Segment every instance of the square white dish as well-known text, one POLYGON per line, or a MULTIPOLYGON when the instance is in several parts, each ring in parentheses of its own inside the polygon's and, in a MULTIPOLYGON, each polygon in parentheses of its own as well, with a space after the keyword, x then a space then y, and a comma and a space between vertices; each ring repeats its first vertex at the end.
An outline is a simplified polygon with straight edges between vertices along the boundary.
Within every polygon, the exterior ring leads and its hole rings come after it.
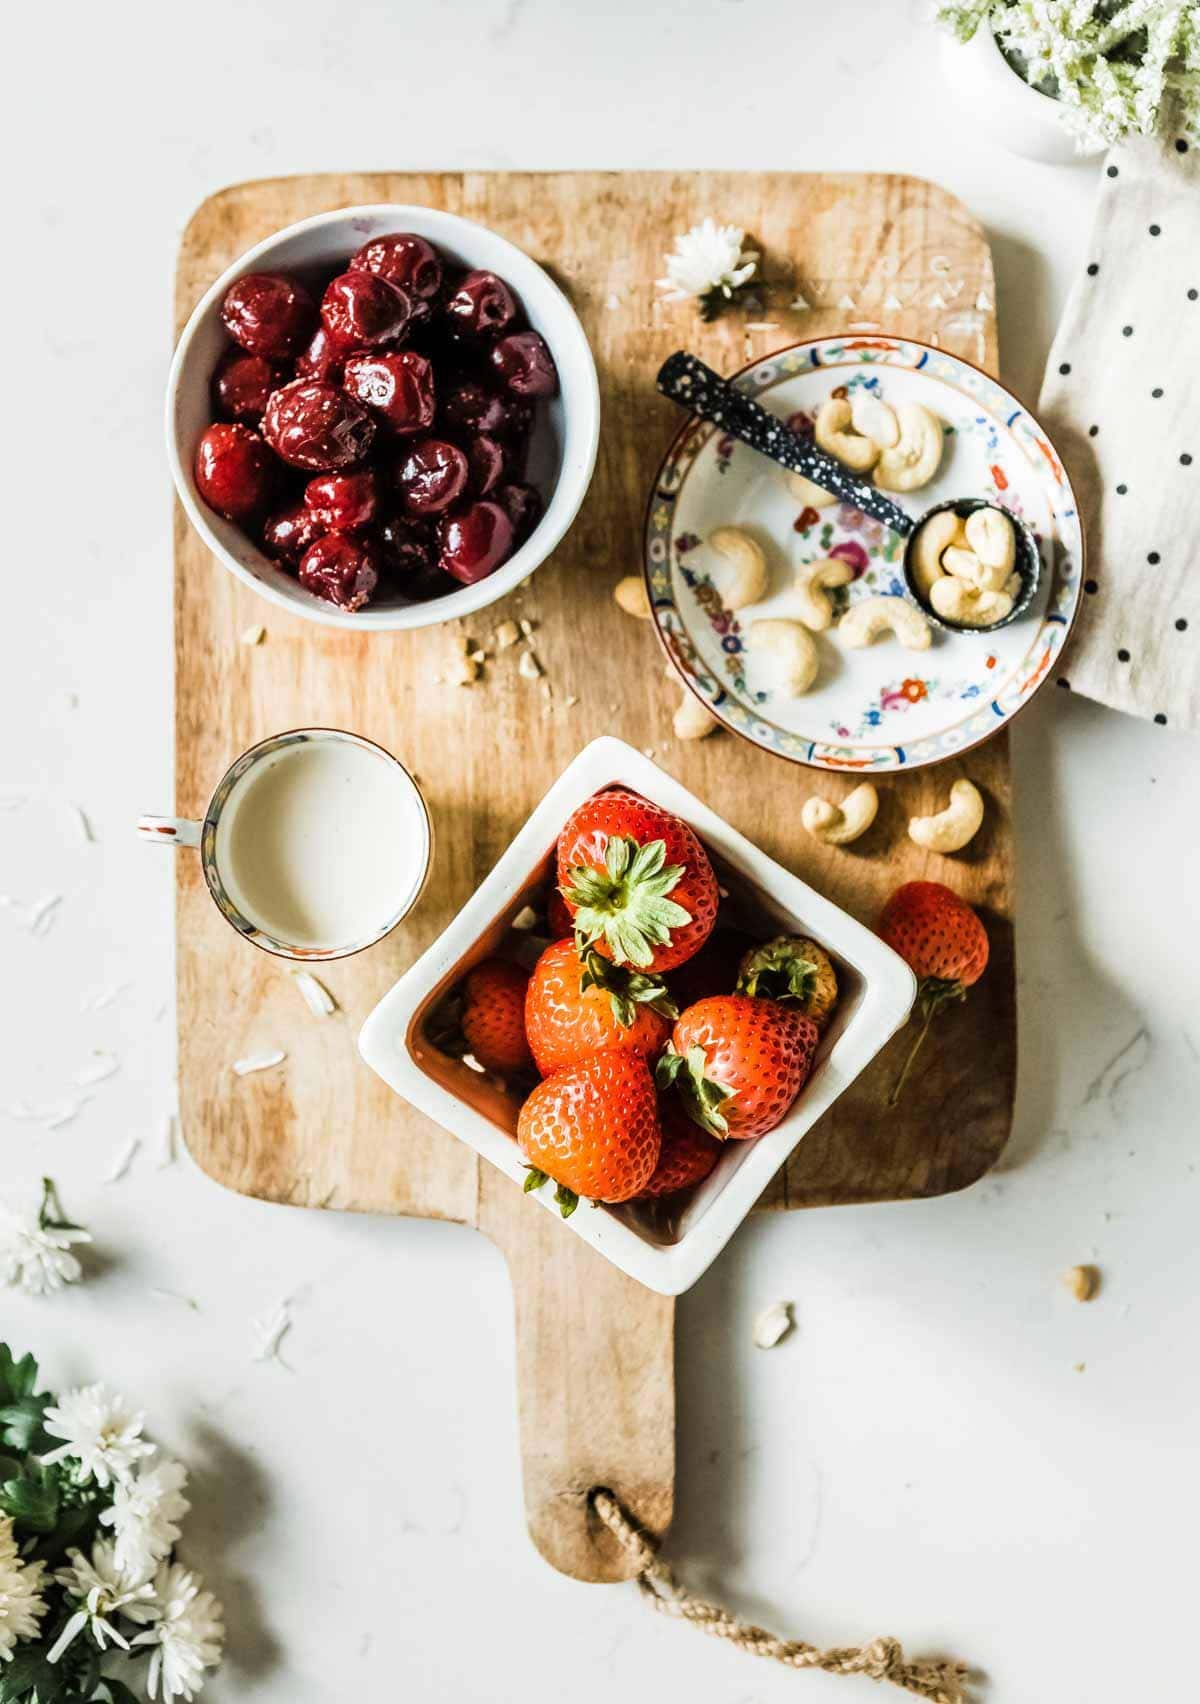
MULTIPOLYGON (((527 1171, 515 1138, 520 1103, 493 1080, 435 1048, 424 1033, 427 1017, 476 962, 496 951, 509 933, 512 919, 547 887, 557 836, 570 814, 594 793, 622 784, 685 819, 705 843, 723 886, 745 892, 775 931, 806 934, 830 951, 844 991, 807 1083, 784 1121, 768 1135, 749 1142, 731 1141, 717 1168, 693 1194, 678 1221, 666 1226, 636 1204, 584 1206, 563 1222, 564 1232, 580 1236, 626 1273, 661 1294, 681 1294, 697 1280, 720 1252, 798 1142, 909 1018, 917 982, 907 965, 873 933, 770 858, 653 762, 620 740, 605 735, 586 746, 552 786, 480 887, 424 955, 402 976, 366 1020, 358 1040, 363 1059, 402 1097, 499 1168, 520 1187, 527 1171)), ((529 1209, 559 1212, 547 1190, 530 1196, 529 1209)))

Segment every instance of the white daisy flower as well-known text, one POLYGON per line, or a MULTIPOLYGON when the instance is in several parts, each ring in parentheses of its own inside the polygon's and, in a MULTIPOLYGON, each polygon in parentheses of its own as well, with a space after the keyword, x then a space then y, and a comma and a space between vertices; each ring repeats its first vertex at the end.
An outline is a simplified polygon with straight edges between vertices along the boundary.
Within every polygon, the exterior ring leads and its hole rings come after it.
POLYGON ((142 1463, 135 1478, 115 1484, 112 1505, 99 1514, 100 1523, 114 1528, 116 1565, 128 1576, 141 1579, 150 1576, 158 1562, 167 1557, 180 1535, 179 1523, 191 1506, 182 1493, 187 1477, 186 1469, 178 1462, 165 1460, 152 1465, 142 1463))
POLYGON ((49 1663, 55 1663, 85 1628, 102 1652, 110 1643, 126 1651, 130 1649, 129 1641, 115 1626, 112 1618, 119 1612, 129 1615, 136 1608, 153 1597, 153 1588, 147 1578, 136 1580, 127 1575, 116 1563, 113 1544, 98 1539, 93 1545, 90 1561, 78 1548, 66 1551, 70 1566, 56 1571, 53 1578, 77 1604, 47 1656, 49 1663))
POLYGON ((0 1283, 20 1288, 32 1296, 45 1296, 79 1280, 83 1271, 79 1261, 71 1251, 73 1245, 92 1241, 90 1234, 80 1227, 49 1220, 47 1216, 47 1200, 45 1196, 41 1208, 36 1216, 22 1216, 0 1202, 0 1283))
POLYGON ((657 281, 657 286, 667 292, 664 300, 677 301, 694 297, 699 299, 703 317, 712 318, 754 276, 759 258, 758 253, 744 247, 745 231, 732 225, 718 227, 712 218, 706 218, 702 223, 676 238, 674 250, 666 257, 667 276, 657 281))
POLYGON ((48 1607, 40 1594, 43 1581, 44 1564, 40 1562, 23 1563, 19 1556, 11 1521, 6 1515, 0 1513, 0 1664, 11 1659, 18 1641, 37 1639, 39 1631, 39 1621, 48 1607))
POLYGON ((221 1660, 224 1631, 222 1607, 210 1591, 203 1589, 202 1580, 179 1564, 162 1563, 154 1580, 154 1601, 135 1605, 127 1613, 137 1620, 154 1622, 147 1631, 134 1638, 133 1645, 151 1647, 147 1686, 151 1700, 158 1699, 160 1682, 164 1704, 180 1697, 190 1703, 203 1684, 203 1670, 216 1666, 221 1660))
POLYGON ((73 1390, 60 1398, 57 1406, 47 1407, 43 1419, 45 1431, 66 1441, 40 1459, 47 1465, 71 1456, 80 1462, 80 1478, 93 1477, 101 1488, 129 1479, 137 1460, 152 1454, 154 1446, 141 1437, 144 1414, 132 1412, 122 1397, 108 1392, 101 1383, 73 1390))

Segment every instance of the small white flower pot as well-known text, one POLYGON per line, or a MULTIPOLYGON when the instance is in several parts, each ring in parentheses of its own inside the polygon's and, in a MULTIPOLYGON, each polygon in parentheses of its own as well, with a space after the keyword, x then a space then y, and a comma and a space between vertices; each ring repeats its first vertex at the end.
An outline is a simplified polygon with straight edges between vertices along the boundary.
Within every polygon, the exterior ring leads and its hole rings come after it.
POLYGON ((993 141, 1018 156, 1051 164, 1066 164, 1105 152, 1103 145, 1080 144, 1064 123, 1056 101, 1025 82, 1004 57, 986 20, 967 44, 960 42, 950 31, 940 30, 940 59, 951 95, 973 129, 981 130, 993 141))

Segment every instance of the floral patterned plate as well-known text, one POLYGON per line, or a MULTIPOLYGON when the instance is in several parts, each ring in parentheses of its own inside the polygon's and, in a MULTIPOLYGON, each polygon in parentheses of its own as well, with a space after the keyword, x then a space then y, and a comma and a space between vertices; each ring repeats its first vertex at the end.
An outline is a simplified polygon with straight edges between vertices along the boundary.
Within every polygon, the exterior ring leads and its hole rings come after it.
POLYGON ((932 648, 922 653, 906 651, 890 635, 861 651, 839 645, 836 625, 817 637, 822 666, 814 689, 796 699, 777 689, 771 661, 748 650, 745 634, 752 619, 796 616, 792 582, 798 565, 829 556, 846 559, 856 576, 840 597, 849 602, 875 594, 904 595, 901 539, 847 503, 802 510, 787 490, 782 470, 709 424, 690 422, 679 433, 660 468, 647 510, 644 570, 656 626, 669 655, 686 682, 721 722, 755 744, 792 760, 826 769, 866 771, 922 767, 971 748, 1003 726, 1045 681, 1068 636, 1081 593, 1083 544, 1075 497, 1059 458, 1034 418, 996 380, 963 360, 920 343, 875 335, 803 342, 757 361, 736 377, 738 388, 804 432, 828 396, 866 391, 890 403, 921 402, 942 420, 946 433, 943 462, 934 483, 896 500, 915 514, 954 496, 997 500, 1027 520, 1038 539, 1044 565, 1041 587, 1026 616, 1000 631, 965 634, 934 630, 932 648), (771 588, 764 602, 733 614, 723 610, 718 592, 723 563, 704 541, 720 525, 743 526, 765 547, 771 566, 771 588))

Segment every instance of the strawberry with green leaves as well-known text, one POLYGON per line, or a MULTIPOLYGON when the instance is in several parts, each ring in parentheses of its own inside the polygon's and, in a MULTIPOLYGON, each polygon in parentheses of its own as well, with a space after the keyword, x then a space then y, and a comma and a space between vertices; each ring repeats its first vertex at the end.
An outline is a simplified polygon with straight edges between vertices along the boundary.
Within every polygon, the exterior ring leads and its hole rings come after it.
POLYGON ((538 1071, 544 1078, 591 1053, 621 1047, 653 1059, 665 1048, 677 1010, 661 981, 614 964, 589 947, 580 955, 573 938, 555 942, 542 953, 529 980, 524 1009, 525 1034, 538 1071))
POLYGON ((539 1083, 522 1106, 518 1123, 518 1141, 529 1167, 525 1190, 539 1189, 549 1178, 556 1184, 555 1196, 564 1217, 570 1216, 580 1197, 617 1204, 640 1195, 654 1174, 661 1148, 657 1095, 649 1067, 641 1054, 613 1048, 590 1055, 539 1083))
POLYGON ((774 999, 790 1005, 814 1021, 822 1032, 831 1018, 839 996, 837 975, 828 953, 815 941, 801 936, 779 936, 747 952, 740 965, 737 986, 738 992, 774 999))
POLYGON ((485 1069, 506 1076, 529 1070, 532 1059, 526 1036, 524 1017, 528 973, 516 964, 497 958, 488 958, 476 965, 466 977, 460 1026, 470 1051, 485 1069))
POLYGON ((692 1121, 674 1095, 660 1095, 659 1116, 662 1134, 660 1156, 654 1172, 642 1191, 640 1198, 657 1198, 675 1194, 694 1187, 710 1175, 722 1154, 721 1144, 692 1121))
POLYGON ((984 974, 989 958, 989 941, 981 921, 971 906, 943 884, 916 880, 902 885, 890 897, 879 920, 878 934, 912 969, 919 981, 917 1012, 922 1022, 887 1104, 896 1105, 918 1052, 936 1016, 945 1006, 965 999, 967 990, 984 974))
POLYGON ((702 947, 715 923, 719 901, 718 885, 709 860, 695 832, 680 818, 624 788, 613 788, 586 801, 572 814, 559 837, 557 852, 558 886, 573 916, 577 943, 636 970, 660 974, 683 963, 702 947))
POLYGON ((775 1128, 782 1121, 808 1077, 820 1035, 812 1019, 773 1000, 738 993, 704 999, 687 1009, 673 1027, 671 1049, 659 1059, 655 1077, 661 1089, 674 1084, 691 1119, 718 1140, 756 1138, 775 1128))

